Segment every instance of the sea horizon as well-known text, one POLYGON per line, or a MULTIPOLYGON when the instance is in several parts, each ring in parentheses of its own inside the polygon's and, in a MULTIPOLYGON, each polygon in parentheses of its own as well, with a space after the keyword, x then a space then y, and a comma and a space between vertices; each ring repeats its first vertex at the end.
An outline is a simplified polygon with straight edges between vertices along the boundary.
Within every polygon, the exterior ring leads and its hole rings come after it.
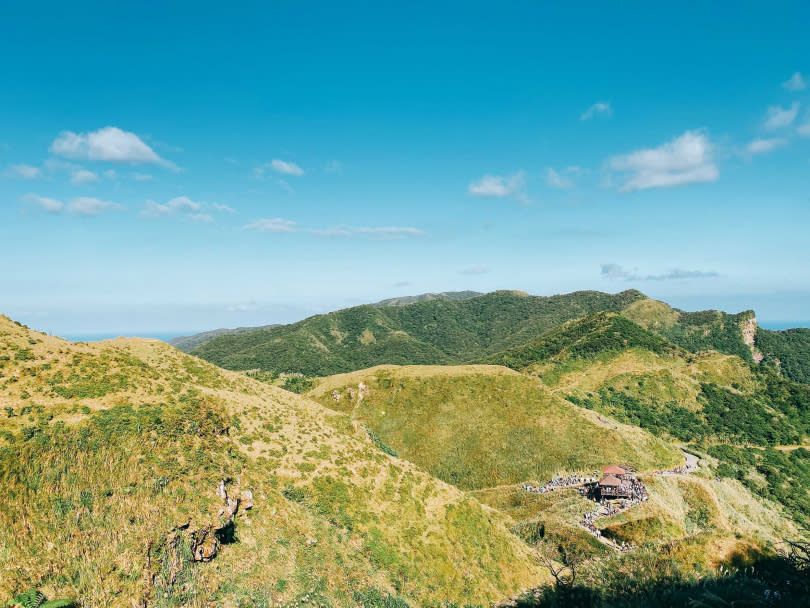
MULTIPOLYGON (((160 331, 152 331, 134 332, 130 331, 118 332, 113 331, 85 332, 73 332, 60 335, 52 334, 72 342, 95 342, 123 337, 154 339, 162 340, 167 342, 172 339, 183 336, 190 336, 210 330, 185 330, 172 332, 160 331)), ((810 328, 810 320, 759 320, 759 325, 764 329, 778 331, 795 328, 810 328)))

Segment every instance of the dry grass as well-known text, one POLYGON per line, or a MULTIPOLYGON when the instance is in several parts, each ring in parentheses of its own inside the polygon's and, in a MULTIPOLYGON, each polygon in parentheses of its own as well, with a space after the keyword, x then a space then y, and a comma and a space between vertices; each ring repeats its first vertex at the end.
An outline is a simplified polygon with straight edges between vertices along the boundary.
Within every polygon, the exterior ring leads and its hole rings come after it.
POLYGON ((682 463, 682 456, 676 448, 635 427, 619 424, 554 396, 534 379, 497 366, 407 367, 384 366, 325 379, 309 394, 322 404, 349 415, 356 421, 367 426, 400 455, 446 481, 467 490, 542 479, 564 472, 590 472, 608 462, 619 461, 643 470, 667 467, 682 463), (334 399, 333 392, 341 396, 339 402, 334 399), (366 386, 365 392, 359 389, 361 382, 366 386))
POLYGON ((155 341, 125 339, 80 346, 44 336, 0 318, 0 352, 12 355, 2 363, 2 405, 11 408, 12 416, 0 409, 0 477, 5 491, 0 499, 0 525, 15 532, 0 539, 0 598, 36 585, 52 596, 79 596, 87 606, 129 606, 145 593, 147 547, 151 542, 153 561, 177 525, 188 522, 191 529, 220 524, 216 482, 223 477, 234 479, 233 486, 254 491, 256 509, 236 517, 238 542, 224 547, 220 555, 209 564, 183 563, 176 586, 162 586, 160 576, 151 596, 156 605, 263 605, 298 602, 309 593, 309 604, 354 605, 352 592, 372 587, 406 597, 414 605, 444 601, 475 604, 502 598, 542 580, 529 548, 506 530, 511 521, 462 492, 427 475, 411 463, 384 455, 344 416, 329 411, 311 401, 236 373, 226 372, 155 341))

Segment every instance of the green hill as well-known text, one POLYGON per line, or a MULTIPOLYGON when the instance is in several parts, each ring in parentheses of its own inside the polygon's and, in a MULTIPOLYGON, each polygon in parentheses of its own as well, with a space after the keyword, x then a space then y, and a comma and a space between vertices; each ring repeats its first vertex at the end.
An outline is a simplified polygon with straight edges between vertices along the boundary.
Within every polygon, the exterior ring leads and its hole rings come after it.
POLYGON ((541 389, 533 378, 493 366, 428 367, 403 367, 383 366, 324 379, 309 395, 324 405, 348 414, 371 430, 396 453, 449 483, 470 490, 551 477, 562 470, 590 472, 614 460, 627 463, 639 469, 668 468, 682 463, 683 455, 670 445, 634 428, 602 422, 594 415, 541 389))
POLYGON ((361 369, 380 364, 455 364, 465 362, 524 343, 538 335, 569 320, 602 310, 620 310, 645 296, 632 290, 613 295, 588 291, 548 297, 530 296, 520 292, 503 291, 461 300, 437 299, 400 306, 362 306, 308 318, 298 323, 247 333, 217 337, 194 350, 194 354, 223 367, 236 370, 259 369, 275 373, 301 373, 312 376, 321 376, 361 369))
POLYGON ((691 352, 699 352, 714 350, 723 353, 736 355, 747 361, 753 361, 751 347, 756 324, 753 311, 746 311, 736 314, 729 314, 721 311, 711 310, 688 312, 672 308, 662 302, 646 299, 632 303, 622 311, 622 315, 643 327, 666 338, 673 343, 691 352))
POLYGON ((243 333, 274 327, 276 325, 268 325, 260 327, 242 327, 229 329, 223 328, 208 331, 188 336, 180 336, 168 340, 168 344, 184 352, 188 352, 219 336, 243 333))
POLYGON ((693 354, 665 341, 659 336, 615 314, 598 313, 553 330, 524 346, 484 359, 486 363, 500 363, 538 377, 549 389, 573 403, 659 435, 691 443, 695 448, 726 462, 721 474, 738 478, 751 489, 786 505, 801 522, 810 522, 810 456, 806 450, 779 450, 778 446, 808 445, 810 433, 810 386, 785 380, 766 367, 756 366, 737 356, 712 352, 693 354))
POLYGON ((810 329, 804 328, 791 329, 780 331, 772 331, 758 328, 755 337, 755 347, 763 355, 762 364, 773 369, 785 377, 794 381, 810 384, 810 329))
MULTIPOLYGON (((598 575, 606 576, 614 566, 611 551, 578 526, 583 514, 593 511, 594 505, 571 487, 542 495, 528 493, 516 484, 525 481, 537 482, 561 473, 580 472, 587 474, 609 462, 619 462, 637 468, 650 493, 650 500, 621 514, 599 519, 598 526, 606 537, 646 547, 635 554, 636 559, 656 561, 676 578, 698 572, 706 573, 731 560, 745 560, 786 537, 798 536, 797 528, 778 503, 760 498, 761 491, 723 472, 728 464, 704 454, 702 468, 694 475, 657 476, 653 471, 683 464, 683 455, 668 433, 657 439, 632 425, 618 422, 621 412, 592 411, 565 400, 537 382, 537 378, 497 366, 469 365, 461 366, 382 366, 321 379, 309 395, 330 408, 349 414, 382 449, 412 461, 446 481, 469 490, 470 494, 511 518, 513 532, 542 552, 559 546, 588 556, 593 588, 599 590, 598 575)), ((629 568, 628 578, 655 578, 658 574, 629 568)), ((608 350, 589 361, 613 356, 608 350)), ((670 352, 685 353, 672 346, 670 352)))
POLYGON ((6 532, 0 538, 0 599, 37 587, 48 597, 77 597, 87 606, 313 606, 487 604, 544 581, 528 546, 507 530, 508 519, 457 489, 380 450, 363 429, 354 429, 349 419, 301 397, 200 361, 155 340, 122 339, 94 344, 74 344, 40 334, 0 317, 0 524, 6 532), (218 486, 244 501, 233 517, 229 517, 218 486), (211 550, 218 538, 218 552, 211 561, 194 561, 211 550))
POLYGON ((481 292, 469 291, 449 292, 427 293, 414 296, 403 296, 386 299, 373 304, 376 307, 403 306, 419 302, 431 301, 436 299, 451 300, 464 300, 483 295, 481 292))

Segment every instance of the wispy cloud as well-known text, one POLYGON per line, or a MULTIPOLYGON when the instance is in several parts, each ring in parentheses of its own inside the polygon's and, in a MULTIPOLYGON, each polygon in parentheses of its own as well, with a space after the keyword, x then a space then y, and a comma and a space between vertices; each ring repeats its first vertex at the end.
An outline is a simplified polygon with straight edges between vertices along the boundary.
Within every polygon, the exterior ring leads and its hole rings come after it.
POLYGON ((28 205, 53 214, 64 213, 77 216, 97 216, 107 211, 124 209, 123 205, 109 201, 90 197, 76 197, 66 204, 60 200, 41 196, 34 194, 27 194, 22 197, 22 202, 28 205))
POLYGON ((243 230, 250 230, 267 233, 292 233, 297 232, 306 233, 320 237, 335 237, 342 238, 363 237, 380 240, 387 240, 398 239, 424 235, 423 231, 415 228, 394 226, 380 227, 362 227, 343 225, 324 228, 301 227, 294 221, 281 218, 262 218, 243 226, 243 230))
POLYGON ((173 163, 162 158, 136 134, 112 126, 108 126, 98 130, 85 133, 76 133, 69 131, 62 132, 51 144, 50 151, 55 155, 75 160, 106 161, 120 163, 143 164, 157 164, 174 169, 178 169, 173 163))
POLYGON ((171 199, 164 203, 159 203, 153 200, 147 200, 141 211, 142 216, 151 218, 168 217, 176 216, 193 221, 208 223, 215 221, 211 212, 221 212, 234 213, 235 211, 226 205, 195 201, 186 196, 179 196, 171 199))
POLYGON ((149 174, 141 173, 137 173, 137 172, 133 174, 133 179, 136 181, 149 181, 153 180, 153 175, 149 174))
POLYGON ((750 156, 767 153, 787 144, 787 140, 783 138, 756 138, 747 144, 745 151, 750 156))
POLYGON ((59 213, 66 207, 62 201, 55 199, 41 196, 30 193, 32 194, 27 194, 22 197, 22 202, 30 206, 35 207, 50 213, 59 213))
POLYGON ((772 106, 768 108, 763 126, 768 130, 774 130, 790 126, 794 121, 798 113, 800 105, 799 102, 793 102, 789 108, 783 108, 780 106, 772 106))
POLYGON ((415 228, 394 226, 384 227, 363 227, 341 226, 336 226, 324 229, 307 229, 308 232, 316 236, 349 238, 359 236, 364 236, 381 240, 391 240, 424 235, 423 231, 415 228))
POLYGON ((601 276, 608 279, 614 280, 637 281, 656 281, 679 280, 702 278, 712 278, 720 276, 717 272, 712 271, 690 270, 675 268, 661 274, 639 274, 636 270, 631 271, 618 264, 613 263, 601 264, 601 276))
POLYGON ((79 167, 72 171, 70 180, 72 184, 79 185, 89 183, 97 182, 100 178, 98 174, 83 168, 79 167))
POLYGON ((803 124, 798 127, 797 132, 800 136, 805 137, 810 137, 810 121, 807 121, 809 122, 803 124))
POLYGON ((4 172, 3 177, 30 180, 41 178, 43 174, 41 169, 37 167, 25 164, 17 164, 9 166, 4 172))
POLYGON ((525 204, 530 202, 527 191, 525 181, 526 175, 525 171, 521 170, 509 176, 500 176, 488 174, 476 181, 472 182, 468 185, 468 193, 473 196, 482 197, 505 198, 511 198, 525 204))
POLYGON ((612 108, 609 102, 597 102, 591 106, 580 116, 580 120, 585 121, 600 115, 608 117, 612 116, 612 108))
POLYGON ((89 216, 94 216, 99 215, 109 210, 116 210, 125 208, 121 205, 113 202, 90 197, 78 197, 70 202, 66 207, 67 212, 74 215, 89 216))
POLYGON ((265 233, 290 233, 296 231, 296 222, 279 218, 262 218, 244 226, 243 230, 252 230, 265 233))
POLYGON ((546 168, 545 176, 545 180, 548 187, 555 189, 559 189, 563 190, 573 188, 573 181, 569 178, 562 175, 552 168, 546 168))
POLYGON ((269 163, 256 168, 262 175, 266 169, 271 169, 277 173, 285 175, 300 176, 304 175, 305 171, 300 166, 293 162, 284 161, 279 159, 274 159, 269 163))
POLYGON ((788 80, 782 83, 782 87, 789 91, 795 92, 803 90, 807 87, 804 79, 801 73, 795 72, 788 80))
POLYGON ((216 203, 211 203, 210 208, 215 211, 230 213, 236 213, 235 209, 227 205, 220 204, 216 203))
POLYGON ((697 130, 692 130, 656 148, 644 149, 625 155, 615 156, 609 160, 609 167, 615 171, 626 173, 627 177, 620 189, 623 192, 661 187, 671 187, 694 183, 715 181, 719 176, 719 172, 713 160, 713 146, 704 132, 697 130))

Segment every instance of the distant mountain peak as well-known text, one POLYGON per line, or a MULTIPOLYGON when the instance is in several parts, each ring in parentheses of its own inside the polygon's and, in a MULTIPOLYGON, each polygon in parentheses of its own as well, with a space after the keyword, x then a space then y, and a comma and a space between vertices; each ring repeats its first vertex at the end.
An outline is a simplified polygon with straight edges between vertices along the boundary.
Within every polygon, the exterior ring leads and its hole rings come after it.
POLYGON ((371 305, 377 307, 403 306, 415 303, 430 301, 438 299, 457 301, 469 299, 483 295, 483 293, 469 290, 464 291, 430 292, 412 296, 403 296, 385 299, 371 305))

